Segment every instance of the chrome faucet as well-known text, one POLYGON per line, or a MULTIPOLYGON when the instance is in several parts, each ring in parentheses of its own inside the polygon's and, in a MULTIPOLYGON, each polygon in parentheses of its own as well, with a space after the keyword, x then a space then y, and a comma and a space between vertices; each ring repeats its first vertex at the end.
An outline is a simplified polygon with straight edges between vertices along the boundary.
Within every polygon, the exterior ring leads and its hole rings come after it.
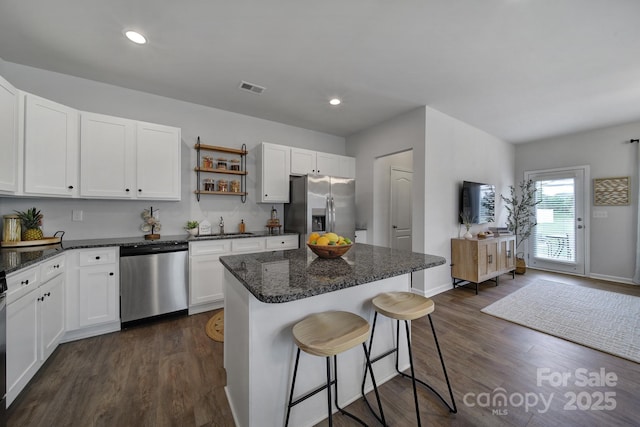
POLYGON ((220 234, 224 234, 224 223, 222 215, 220 218, 219 227, 219 232, 220 234))

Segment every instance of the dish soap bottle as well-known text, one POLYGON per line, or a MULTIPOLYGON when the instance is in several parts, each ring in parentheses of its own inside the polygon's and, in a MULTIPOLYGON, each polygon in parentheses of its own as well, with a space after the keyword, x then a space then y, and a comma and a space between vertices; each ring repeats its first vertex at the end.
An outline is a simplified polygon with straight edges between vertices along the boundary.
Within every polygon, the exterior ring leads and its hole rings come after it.
POLYGON ((245 233, 245 224, 243 219, 241 219, 241 223, 239 225, 239 232, 241 233, 245 233))

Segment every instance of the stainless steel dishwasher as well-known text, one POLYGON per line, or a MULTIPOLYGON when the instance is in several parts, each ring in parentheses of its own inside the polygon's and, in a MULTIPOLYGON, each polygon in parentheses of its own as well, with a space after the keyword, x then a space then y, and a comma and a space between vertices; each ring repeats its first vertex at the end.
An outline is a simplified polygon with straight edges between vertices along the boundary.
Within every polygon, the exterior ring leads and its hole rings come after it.
POLYGON ((170 313, 186 311, 188 307, 188 244, 184 243, 159 243, 150 245, 124 246, 120 248, 120 269, 121 323, 124 324, 170 313))

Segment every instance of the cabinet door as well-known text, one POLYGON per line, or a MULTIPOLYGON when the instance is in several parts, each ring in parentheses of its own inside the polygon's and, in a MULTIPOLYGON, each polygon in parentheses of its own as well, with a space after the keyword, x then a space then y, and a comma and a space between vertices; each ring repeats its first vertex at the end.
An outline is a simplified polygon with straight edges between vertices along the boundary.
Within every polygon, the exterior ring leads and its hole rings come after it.
POLYGON ((0 76, 0 152, 3 154, 0 157, 0 191, 8 193, 14 193, 18 191, 18 151, 19 147, 18 132, 18 91, 8 82, 0 76))
POLYGON ((65 331, 65 314, 64 310, 65 304, 64 286, 65 284, 64 275, 58 275, 39 288, 40 302, 40 360, 43 362, 50 356, 57 347, 65 331))
POLYGON ((339 156, 339 172, 338 176, 346 178, 350 178, 355 179, 356 177, 356 162, 354 157, 343 156, 339 156))
POLYGON ((80 194, 84 197, 117 198, 130 198, 135 197, 134 179, 135 173, 135 121, 97 114, 82 112, 81 117, 81 132, 80 136, 81 156, 81 183, 80 194))
POLYGON ((290 158, 290 147, 266 143, 262 143, 261 150, 261 157, 259 161, 261 162, 261 184, 260 188, 261 194, 260 201, 264 202, 285 203, 289 203, 289 180, 290 158))
POLYGON ((78 195, 78 111, 68 107, 27 93, 26 98, 25 129, 24 193, 72 197, 78 195))
POLYGON ((483 242, 478 244, 478 263, 479 281, 486 280, 485 276, 490 275, 496 271, 498 262, 497 255, 497 242, 483 242))
POLYGON ((118 277, 115 264, 112 265, 99 265, 91 267, 84 267, 80 269, 79 278, 78 294, 79 306, 79 327, 85 327, 119 320, 119 294, 118 277))
POLYGON ((206 255, 204 256, 190 257, 190 272, 189 276, 190 290, 190 305, 196 305, 224 300, 223 288, 224 282, 224 266, 220 263, 218 255, 206 255))
POLYGON ((515 256, 514 252, 515 246, 515 240, 511 239, 500 240, 499 247, 499 263, 498 269, 502 271, 507 270, 507 271, 511 270, 515 268, 515 256))
POLYGON ((33 291, 7 306, 7 340, 6 351, 7 363, 6 367, 7 375, 6 381, 7 393, 7 406, 12 402, 37 371, 41 365, 38 352, 39 325, 38 320, 38 303, 39 293, 35 288, 33 291))
POLYGON ((316 152, 316 159, 317 173, 323 175, 336 176, 340 176, 340 156, 332 154, 326 153, 316 152))
POLYGON ((291 164, 290 173, 293 175, 302 175, 313 174, 317 173, 316 170, 316 153, 315 151, 297 148, 291 148, 291 164))
POLYGON ((181 136, 180 129, 171 127, 147 123, 138 122, 136 140, 136 159, 137 163, 136 174, 136 194, 138 199, 175 200, 180 200, 180 164, 181 156, 180 152, 181 136))

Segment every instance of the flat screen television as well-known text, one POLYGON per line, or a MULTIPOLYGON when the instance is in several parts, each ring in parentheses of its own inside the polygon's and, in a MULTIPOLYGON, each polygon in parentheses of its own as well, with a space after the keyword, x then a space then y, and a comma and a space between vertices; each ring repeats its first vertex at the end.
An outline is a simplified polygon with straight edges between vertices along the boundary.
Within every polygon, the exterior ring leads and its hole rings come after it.
POLYGON ((459 220, 462 224, 462 215, 467 215, 473 224, 483 224, 491 222, 495 222, 495 188, 493 185, 467 181, 463 181, 460 191, 460 199, 459 220))

